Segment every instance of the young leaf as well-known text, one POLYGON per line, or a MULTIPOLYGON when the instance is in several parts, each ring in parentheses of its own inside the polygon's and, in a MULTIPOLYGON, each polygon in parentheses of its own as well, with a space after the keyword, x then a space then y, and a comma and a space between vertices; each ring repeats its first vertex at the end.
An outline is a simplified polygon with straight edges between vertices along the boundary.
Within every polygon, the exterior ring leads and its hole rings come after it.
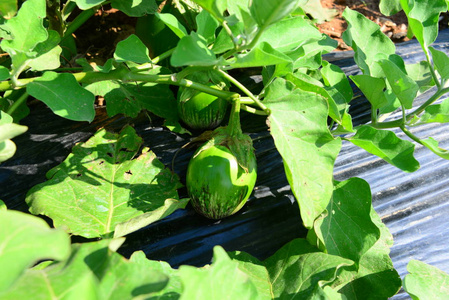
POLYGON ((335 182, 333 196, 327 208, 327 215, 317 220, 314 225, 314 229, 317 236, 324 244, 328 254, 337 255, 352 260, 358 265, 361 258, 377 241, 380 236, 380 232, 376 225, 372 222, 370 214, 371 208, 371 191, 368 183, 362 179, 356 178, 352 178, 343 182, 335 182))
POLYGON ((265 66, 291 62, 291 59, 286 55, 272 48, 270 44, 264 42, 259 44, 249 52, 245 54, 237 54, 234 58, 227 61, 232 68, 243 68, 265 66))
POLYGON ((174 15, 167 13, 155 13, 155 16, 158 18, 168 27, 180 38, 184 38, 183 37, 188 35, 187 31, 185 28, 174 15))
POLYGON ((414 100, 419 90, 418 84, 399 68, 396 64, 389 60, 383 59, 378 62, 384 72, 391 87, 394 93, 404 106, 407 110, 408 109, 412 108, 414 100))
POLYGON ((28 128, 25 126, 12 123, 13 122, 13 118, 5 112, 0 110, 0 163, 12 157, 16 151, 16 145, 11 139, 27 131, 28 128))
POLYGON ((432 55, 433 61, 435 65, 435 68, 443 79, 449 79, 449 59, 448 55, 444 52, 437 50, 433 47, 429 47, 429 49, 432 55))
POLYGON ((132 34, 126 39, 118 42, 114 55, 114 59, 118 62, 125 62, 129 61, 141 64, 144 63, 151 62, 149 55, 149 50, 144 44, 136 35, 132 34))
POLYGON ((370 153, 378 156, 398 168, 406 172, 413 172, 419 169, 420 166, 418 161, 413 156, 415 146, 412 142, 400 139, 396 136, 394 132, 386 130, 378 130, 368 125, 364 125, 358 129, 356 135, 347 139, 352 143, 364 149, 370 153))
POLYGON ((180 266, 179 273, 184 289, 180 299, 215 299, 219 300, 224 299, 261 299, 257 289, 249 276, 239 269, 239 264, 229 258, 223 248, 216 246, 214 252, 213 262, 211 266, 207 268, 200 269, 189 266, 180 266))
POLYGON ((250 11, 252 16, 256 21, 260 27, 267 27, 272 24, 282 19, 293 11, 299 4, 299 0, 274 0, 270 1, 258 0, 253 0, 250 5, 250 11))
POLYGON ((116 225, 148 212, 154 211, 164 205, 166 198, 178 198, 177 189, 180 185, 178 178, 167 169, 156 159, 155 154, 145 149, 139 155, 138 151, 142 142, 132 127, 126 127, 118 134, 108 133, 103 129, 99 131, 85 143, 76 145, 64 162, 47 173, 49 180, 32 188, 27 195, 26 200, 32 213, 46 215, 53 219, 55 227, 64 227, 71 233, 90 238, 102 236, 113 233, 116 225))
POLYGON ((0 272, 0 298, 2 292, 8 290, 27 268, 32 266, 39 261, 44 259, 63 260, 69 256, 70 252, 70 238, 64 231, 57 229, 51 229, 45 221, 37 217, 17 211, 9 210, 0 210, 0 250, 0 264, 2 267, 2 272, 0 272))
POLYGON ((400 5, 400 0, 380 0, 379 8, 380 8, 381 13, 387 16, 390 16, 395 14, 402 10, 401 3, 400 5))
POLYGON ((417 260, 412 260, 407 264, 407 269, 410 274, 406 275, 403 282, 403 289, 414 299, 449 299, 449 275, 437 268, 417 260))
POLYGON ((421 140, 422 145, 423 145, 442 158, 449 160, 449 151, 440 147, 439 146, 439 142, 431 137, 428 138, 424 140, 421 140))
POLYGON ((30 95, 43 102, 56 114, 67 119, 78 121, 86 121, 90 122, 94 119, 95 115, 94 103, 95 99, 94 95, 80 86, 73 75, 68 73, 45 72, 43 76, 27 85, 27 91, 30 95))
POLYGON ((205 39, 201 36, 194 32, 191 33, 191 34, 182 38, 178 43, 171 57, 171 64, 176 67, 183 66, 191 65, 200 66, 209 66, 216 65, 218 61, 216 58, 214 53, 207 47, 207 43, 205 39))
POLYGON ((13 37, 12 39, 3 39, 0 44, 1 48, 6 52, 13 56, 18 52, 26 53, 32 51, 37 44, 45 41, 49 35, 43 25, 43 21, 46 17, 46 2, 41 0, 28 0, 23 3, 17 15, 6 22, 7 27, 7 31, 10 31, 13 37))
POLYGON ((389 255, 389 249, 393 244, 393 238, 387 227, 383 223, 376 211, 371 206, 371 218, 373 222, 380 230, 381 235, 379 240, 375 244, 375 245, 366 252, 359 261, 358 270, 356 268, 343 270, 339 275, 339 279, 334 284, 338 291, 343 294, 349 299, 386 299, 391 297, 397 293, 401 286, 401 280, 398 273, 394 268, 393 263, 389 255))
POLYGON ((386 87, 385 80, 382 78, 377 78, 367 75, 355 75, 350 77, 351 79, 362 92, 371 104, 373 109, 378 109, 382 107, 388 103, 384 91, 386 87))
MULTIPOLYGON (((60 56, 63 49, 58 45, 60 41, 60 37, 58 33, 53 30, 49 30, 47 40, 41 43, 37 44, 33 51, 33 55, 29 58, 28 65, 31 69, 35 71, 52 70, 58 68, 60 65, 60 56)), ((17 65, 15 62, 14 64, 16 67, 17 65)))
POLYGON ((202 10, 196 17, 197 29, 197 33, 205 38, 205 39, 207 43, 208 44, 212 43, 215 39, 215 32, 219 25, 219 22, 214 18, 206 10, 202 10))
POLYGON ((441 104, 431 105, 427 107, 426 107, 424 112, 419 118, 417 122, 413 123, 413 125, 417 125, 421 124, 437 122, 438 123, 448 123, 449 121, 449 99, 445 99, 441 104))
POLYGON ((419 88, 419 92, 422 93, 426 91, 435 85, 429 63, 426 61, 421 61, 414 64, 409 64, 405 65, 405 69, 408 76, 418 84, 419 88))
POLYGON ((394 44, 380 29, 379 25, 371 21, 358 12, 346 8, 343 14, 343 16, 348 23, 348 29, 343 34, 343 40, 355 50, 354 57, 356 63, 365 75, 370 75, 374 77, 383 77, 383 71, 377 63, 379 54, 388 57, 396 52, 394 44))
POLYGON ((111 6, 132 17, 141 17, 148 14, 155 14, 158 10, 158 5, 155 0, 136 1, 122 0, 111 0, 111 6))
POLYGON ((417 0, 407 1, 401 0, 402 7, 408 18, 409 27, 423 48, 427 53, 427 47, 431 45, 436 40, 438 33, 439 16, 441 12, 445 12, 448 8, 445 0, 417 0))
POLYGON ((302 219, 306 228, 311 228, 315 219, 325 210, 331 198, 333 190, 333 165, 341 147, 341 140, 333 138, 327 126, 328 106, 326 100, 318 94, 307 92, 297 88, 291 83, 278 77, 268 88, 264 104, 270 109, 271 113, 268 119, 271 134, 274 138, 275 144, 283 159, 287 178, 294 194, 299 204, 302 219))
POLYGON ((320 292, 315 290, 326 283, 334 281, 340 268, 353 265, 353 261, 340 257, 320 252, 303 239, 296 239, 284 246, 264 262, 269 274, 273 291, 274 299, 308 299, 320 292))

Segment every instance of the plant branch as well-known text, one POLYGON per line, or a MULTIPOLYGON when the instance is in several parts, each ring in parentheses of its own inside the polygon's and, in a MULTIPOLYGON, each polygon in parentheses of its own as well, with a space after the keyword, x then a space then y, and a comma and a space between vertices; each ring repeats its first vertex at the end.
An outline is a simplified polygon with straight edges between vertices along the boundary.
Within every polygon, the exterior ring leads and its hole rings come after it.
POLYGON ((258 106, 268 115, 270 112, 268 108, 256 97, 248 89, 237 80, 222 70, 218 70, 222 75, 237 87, 243 92, 258 106))
POLYGON ((27 92, 24 92, 8 109, 6 112, 7 114, 12 115, 22 103, 26 101, 28 97, 29 96, 27 92))
POLYGON ((86 22, 89 18, 93 16, 97 10, 97 7, 94 7, 87 10, 82 11, 72 22, 68 25, 63 37, 63 39, 67 38, 69 36, 73 33, 86 22))
POLYGON ((402 125, 401 127, 400 125, 400 129, 410 138, 416 142, 420 144, 422 144, 421 140, 416 136, 409 131, 405 126, 406 125, 402 125))
POLYGON ((240 106, 242 110, 246 111, 250 113, 263 116, 267 116, 267 113, 265 111, 259 110, 249 106, 242 104, 240 106))

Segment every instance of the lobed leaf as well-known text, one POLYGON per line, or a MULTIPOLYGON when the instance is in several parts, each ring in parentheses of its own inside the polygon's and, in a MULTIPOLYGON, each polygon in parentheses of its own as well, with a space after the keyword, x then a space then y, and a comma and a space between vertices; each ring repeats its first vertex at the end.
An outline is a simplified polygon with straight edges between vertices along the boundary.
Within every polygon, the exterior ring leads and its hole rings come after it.
POLYGON ((378 78, 367 75, 355 75, 350 77, 351 79, 362 92, 371 104, 373 109, 378 109, 386 105, 388 101, 385 95, 384 91, 386 87, 385 80, 382 78, 378 78))
POLYGON ((29 267, 41 260, 47 259, 58 260, 64 260, 70 255, 70 241, 69 237, 64 231, 57 229, 51 229, 45 221, 34 216, 17 211, 9 210, 0 210, 0 264, 2 267, 2 272, 0 272, 0 298, 2 298, 2 292, 6 292, 19 278, 29 267))
POLYGON ((412 260, 407 264, 407 269, 410 274, 406 275, 403 281, 403 289, 414 299, 448 299, 449 295, 449 274, 448 274, 433 266, 417 260, 412 260))
POLYGON ((421 140, 421 144, 423 145, 439 156, 444 159, 449 159, 449 151, 440 147, 439 146, 439 142, 431 137, 428 138, 423 140, 421 140))
POLYGON ((282 63, 288 63, 292 60, 286 55, 272 48, 270 44, 264 42, 259 44, 254 48, 246 54, 237 54, 234 58, 227 61, 232 68, 243 68, 264 66, 281 64, 282 63))
POLYGON ((371 191, 368 183, 362 179, 356 178, 352 178, 342 182, 335 182, 334 192, 331 200, 327 208, 327 214, 315 222, 314 229, 317 236, 324 244, 328 254, 335 255, 352 260, 358 265, 361 258, 377 241, 380 236, 380 232, 378 228, 371 220, 371 191))
POLYGON ((299 0, 274 0, 270 1, 258 0, 253 0, 250 5, 250 12, 252 16, 256 21, 260 27, 267 27, 272 24, 282 19, 293 11, 299 4, 299 0))
POLYGON ((111 235, 117 225, 148 212, 155 211, 165 204, 166 199, 178 197, 177 189, 180 185, 178 178, 167 169, 156 158, 155 154, 145 149, 140 154, 138 151, 142 143, 132 127, 126 127, 118 134, 108 133, 103 129, 99 131, 85 143, 76 145, 69 156, 58 166, 47 172, 48 181, 33 187, 29 192, 26 199, 32 213, 46 215, 53 219, 55 227, 62 227, 74 234, 90 238, 111 235))
POLYGON ((271 111, 268 121, 275 144, 283 159, 287 178, 300 207, 301 217, 306 227, 311 228, 315 219, 325 210, 331 199, 333 188, 333 166, 341 146, 341 142, 339 138, 334 139, 327 126, 328 106, 326 100, 320 95, 298 89, 291 83, 278 77, 268 88, 264 103, 271 111))
POLYGON ((32 82, 27 85, 27 91, 30 95, 43 102, 56 114, 67 119, 78 121, 86 121, 91 122, 95 116, 94 102, 95 98, 93 94, 80 86, 73 75, 69 73, 58 73, 49 71, 44 73, 41 77, 32 82))
POLYGON ((379 130, 365 124, 358 129, 356 135, 347 139, 353 144, 366 150, 366 151, 379 157, 398 168, 406 172, 413 172, 419 169, 420 166, 418 161, 413 156, 415 145, 411 142, 398 138, 394 132, 386 130, 379 130))

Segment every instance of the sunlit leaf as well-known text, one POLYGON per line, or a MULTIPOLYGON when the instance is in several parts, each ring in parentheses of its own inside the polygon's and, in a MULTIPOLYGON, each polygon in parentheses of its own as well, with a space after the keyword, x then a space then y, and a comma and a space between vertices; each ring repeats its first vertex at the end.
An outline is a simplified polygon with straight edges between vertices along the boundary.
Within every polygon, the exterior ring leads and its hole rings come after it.
POLYGON ((188 35, 187 31, 185 28, 174 15, 167 13, 157 13, 154 15, 158 18, 168 27, 180 38, 184 38, 183 37, 188 35))
POLYGON ((194 0, 194 3, 195 2, 201 6, 212 15, 219 21, 223 21, 224 17, 223 14, 226 9, 226 4, 227 6, 226 0, 194 0))
POLYGON ((136 35, 132 34, 126 39, 121 41, 117 44, 116 49, 114 53, 114 59, 119 62, 124 62, 129 61, 142 64, 143 63, 151 62, 149 55, 149 51, 143 43, 136 35))
POLYGON ((139 153, 142 141, 136 134, 132 127, 127 127, 118 134, 110 133, 103 129, 99 131, 85 143, 76 145, 63 163, 49 171, 47 175, 48 181, 33 187, 29 192, 26 199, 32 213, 46 215, 53 219, 55 227, 62 227, 74 234, 90 237, 97 237, 112 234, 117 224, 122 223, 145 213, 153 211, 164 205, 166 198, 177 198, 177 189, 180 185, 178 178, 167 169, 156 158, 155 154, 147 149, 139 153))
POLYGON ((209 14, 206 10, 202 10, 197 16, 196 18, 197 26, 197 33, 205 38, 208 44, 212 43, 215 39, 215 32, 219 25, 218 21, 209 14))
POLYGON ((437 268, 420 261, 414 260, 410 260, 407 266, 407 271, 410 273, 405 276, 403 283, 404 290, 414 299, 449 299, 449 275, 437 268))
POLYGON ((73 75, 68 73, 45 72, 41 77, 32 82, 27 85, 27 92, 32 96, 48 105, 51 110, 56 114, 67 119, 78 121, 87 121, 91 122, 95 116, 94 102, 95 98, 93 94, 80 86, 73 75))
POLYGON ((117 9, 131 17, 141 17, 147 14, 152 14, 158 11, 158 6, 155 0, 111 0, 112 7, 117 9))
POLYGON ((291 59, 286 55, 272 48, 270 44, 263 42, 254 48, 249 52, 245 54, 238 54, 232 59, 228 61, 228 62, 232 68, 238 68, 257 67, 261 66, 274 65, 282 63, 286 63, 291 62, 291 59))
POLYGON ((440 147, 439 146, 439 142, 433 138, 431 137, 428 138, 420 141, 422 144, 436 154, 442 158, 447 159, 449 159, 449 151, 440 147))
POLYGON ((185 66, 190 65, 205 66, 209 66, 217 64, 218 60, 216 58, 214 53, 207 47, 207 43, 205 39, 194 32, 191 33, 191 34, 182 38, 178 43, 171 57, 171 64, 174 66, 185 66))
POLYGON ((409 141, 398 138, 394 132, 387 130, 379 130, 368 125, 364 125, 358 129, 355 136, 348 138, 350 142, 381 158, 398 168, 406 172, 413 172, 419 169, 420 165, 418 161, 413 157, 415 144, 409 141))
POLYGON ((45 221, 37 217, 17 211, 9 210, 0 210, 0 264, 2 267, 2 272, 0 272, 0 298, 2 292, 10 288, 13 284, 22 274, 28 268, 39 261, 45 259, 64 260, 70 255, 70 241, 69 237, 64 231, 57 229, 51 229, 45 221))
POLYGON ((307 228, 311 228, 315 219, 325 210, 331 199, 333 188, 333 166, 341 146, 341 140, 333 138, 327 126, 328 106, 326 100, 320 95, 298 89, 291 83, 279 78, 274 81, 268 88, 264 103, 270 109, 271 113, 268 119, 271 133, 273 137, 277 148, 283 158, 286 175, 300 208, 302 221, 307 228))
POLYGON ((298 6, 300 0, 274 0, 270 1, 258 0, 253 0, 250 6, 250 10, 251 14, 258 24, 265 27, 276 22, 280 20, 286 16, 298 6))
POLYGON ((438 72, 443 79, 449 79, 449 59, 448 55, 444 52, 437 50, 433 47, 429 47, 429 49, 432 55, 433 61, 435 65, 435 67, 438 72))

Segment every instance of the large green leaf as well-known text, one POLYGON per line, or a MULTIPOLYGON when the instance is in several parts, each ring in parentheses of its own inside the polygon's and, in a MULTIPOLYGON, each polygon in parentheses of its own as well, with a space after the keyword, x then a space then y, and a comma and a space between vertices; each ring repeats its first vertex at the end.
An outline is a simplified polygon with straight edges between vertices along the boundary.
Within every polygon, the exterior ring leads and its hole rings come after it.
POLYGON ((129 61, 141 64, 144 63, 151 62, 149 55, 149 50, 144 44, 136 35, 132 34, 126 39, 121 41, 117 43, 116 49, 114 53, 114 59, 119 62, 124 62, 129 61))
POLYGON ((381 235, 379 240, 363 255, 359 262, 358 270, 354 267, 352 270, 346 269, 339 275, 339 279, 334 283, 334 287, 341 293, 345 295, 347 300, 370 299, 386 299, 396 294, 400 288, 401 284, 401 279, 394 267, 389 254, 390 248, 393 244, 393 237, 376 212, 371 206, 371 218, 373 222, 380 230, 381 235))
POLYGON ((383 77, 383 72, 379 65, 375 62, 380 58, 380 54, 386 58, 395 53, 395 48, 394 44, 380 29, 379 25, 371 21, 358 12, 346 8, 343 14, 343 16, 348 23, 348 29, 343 34, 343 38, 346 44, 350 45, 355 50, 354 57, 355 61, 365 75, 370 75, 374 77, 383 77))
POLYGON ((70 253, 70 238, 64 231, 57 229, 51 229, 45 221, 37 217, 17 211, 7 210, 0 210, 0 263, 2 270, 0 273, 0 298, 2 298, 1 294, 10 288, 13 284, 22 274, 25 270, 41 260, 47 259, 60 260, 66 259, 70 253))
POLYGON ((379 63, 386 76, 389 83, 394 93, 406 109, 411 109, 413 105, 413 102, 419 90, 418 84, 398 67, 395 63, 391 61, 386 59, 381 59, 379 63))
POLYGON ((177 189, 180 185, 179 180, 176 175, 171 173, 156 157, 154 153, 145 148, 141 153, 138 152, 142 142, 132 127, 126 127, 118 134, 109 133, 103 129, 99 131, 85 143, 76 145, 64 162, 47 173, 49 180, 32 188, 27 195, 26 200, 32 213, 46 215, 52 218, 55 226, 65 228, 71 233, 88 237, 97 237, 111 234, 114 230, 116 225, 148 212, 154 211, 165 205, 165 199, 178 198, 177 189))
POLYGON ((404 279, 403 284, 404 290, 415 300, 422 299, 420 300, 429 299, 442 300, 449 299, 449 274, 446 273, 435 267, 420 261, 412 260, 407 264, 407 269, 410 274, 407 274, 404 279))
POLYGON ((334 139, 327 126, 328 106, 326 101, 321 95, 297 89, 291 82, 278 78, 268 88, 264 102, 271 112, 268 119, 270 130, 278 150, 282 156, 287 177, 293 192, 299 204, 302 219, 306 228, 311 228, 315 219, 327 208, 333 192, 333 165, 341 147, 341 142, 339 138, 334 139))
POLYGON ((406 172, 413 172, 419 169, 420 165, 413 155, 415 146, 412 142, 398 138, 394 132, 387 130, 378 130, 368 125, 364 125, 358 129, 356 135, 347 139, 352 143, 364 149, 370 153, 378 156, 389 163, 406 172))
POLYGON ((231 259, 220 246, 215 246, 214 253, 213 262, 211 266, 206 268, 200 269, 189 266, 180 266, 179 273, 183 286, 183 291, 180 300, 200 299, 212 299, 216 300, 227 299, 249 299, 261 299, 257 288, 248 275, 239 268, 239 264, 231 259))
POLYGON ((207 45, 207 41, 201 36, 194 32, 191 33, 191 34, 182 38, 178 43, 171 57, 171 64, 176 67, 181 66, 193 65, 200 66, 211 66, 217 64, 218 60, 216 58, 214 53, 209 49, 207 45))
POLYGON ((49 71, 44 73, 43 76, 27 85, 27 92, 32 96, 48 105, 55 114, 68 119, 78 121, 87 121, 91 122, 95 116, 95 111, 94 106, 95 96, 90 92, 80 86, 73 75, 69 73, 58 73, 49 71))
POLYGON ((370 214, 371 208, 371 191, 368 183, 362 179, 356 178, 349 179, 349 180, 335 183, 335 187, 332 199, 327 208, 327 214, 315 222, 314 229, 318 237, 324 244, 328 254, 336 255, 353 260, 357 265, 364 254, 376 243, 380 236, 380 232, 376 225, 372 222, 370 214))
POLYGON ((157 13, 154 15, 158 18, 168 27, 180 38, 184 38, 183 37, 188 35, 187 31, 185 28, 175 16, 171 14, 167 13, 157 13))
POLYGON ((212 17, 210 13, 205 10, 202 10, 196 17, 197 29, 197 33, 205 38, 207 44, 214 42, 215 38, 215 32, 219 25, 219 23, 216 19, 212 17))
POLYGON ((16 16, 6 22, 7 30, 11 32, 13 39, 3 39, 0 44, 1 48, 12 56, 13 56, 18 52, 26 53, 32 51, 37 44, 45 41, 49 35, 43 25, 43 21, 46 16, 46 0, 29 0, 24 2, 16 16))
POLYGON ((445 0, 400 0, 402 7, 408 18, 409 27, 426 52, 427 51, 427 47, 431 45, 436 39, 438 35, 438 26, 440 13, 447 11, 448 8, 445 0))
POLYGON ((326 61, 323 61, 323 67, 320 71, 324 81, 325 85, 330 87, 335 88, 342 97, 342 101, 337 102, 338 104, 343 105, 350 102, 353 96, 353 92, 348 79, 344 72, 341 69, 341 68, 326 61))
POLYGON ((158 5, 155 0, 111 0, 112 7, 117 9, 131 17, 140 17, 148 14, 152 14, 158 12, 158 5))
POLYGON ((250 11, 252 16, 261 27, 266 27, 280 20, 286 16, 298 6, 300 0, 274 0, 270 1, 260 0, 253 0, 250 5, 250 11))
POLYGON ((33 56, 28 58, 27 64, 31 69, 35 71, 52 70, 58 68, 60 65, 60 56, 63 49, 58 45, 60 41, 60 35, 55 31, 49 29, 47 40, 43 42, 36 45, 33 52, 33 56))
POLYGON ((312 299, 320 294, 319 287, 336 280, 337 272, 340 268, 353 265, 352 261, 341 257, 320 252, 303 239, 296 239, 284 246, 264 262, 269 274, 273 291, 274 299, 312 299))

